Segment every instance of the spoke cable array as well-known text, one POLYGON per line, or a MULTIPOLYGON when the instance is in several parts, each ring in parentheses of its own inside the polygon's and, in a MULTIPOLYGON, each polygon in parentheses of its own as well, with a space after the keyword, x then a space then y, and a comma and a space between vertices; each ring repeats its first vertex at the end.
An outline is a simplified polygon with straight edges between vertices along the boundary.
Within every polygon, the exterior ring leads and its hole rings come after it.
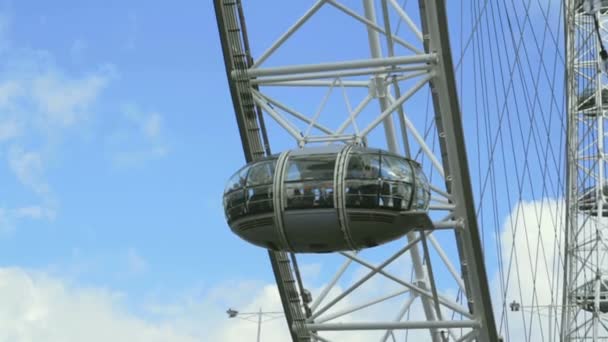
POLYGON ((461 97, 473 99, 462 104, 464 114, 474 112, 475 142, 469 141, 469 149, 475 150, 477 171, 477 214, 485 237, 486 264, 497 273, 493 290, 500 300, 494 303, 499 331, 507 341, 555 341, 559 339, 561 313, 561 289, 564 263, 563 240, 565 225, 565 144, 566 130, 564 73, 565 67, 563 2, 534 0, 506 1, 475 0, 470 5, 471 33, 460 53, 463 63, 460 74, 472 75, 472 87, 466 88, 461 78, 461 97), (511 303, 519 305, 519 309, 511 308, 511 303))
MULTIPOLYGON (((568 156, 576 151, 578 171, 572 177, 579 191, 597 186, 598 153, 594 144, 606 138, 595 127, 605 119, 589 116, 573 119, 567 114, 575 98, 568 98, 568 73, 577 73, 579 94, 598 84, 597 63, 577 61, 583 70, 570 70, 565 15, 572 0, 475 0, 451 5, 450 26, 459 103, 437 97, 437 92, 455 93, 441 82, 453 74, 439 68, 440 52, 428 48, 429 36, 422 12, 429 1, 363 0, 364 10, 349 1, 319 0, 264 52, 251 44, 252 57, 234 76, 252 114, 264 112, 270 137, 284 135, 300 149, 310 144, 358 143, 385 148, 419 162, 430 184, 432 230, 421 228, 407 234, 407 238, 368 250, 335 253, 327 256, 283 256, 296 274, 287 286, 294 295, 292 305, 301 340, 338 341, 360 336, 373 336, 381 341, 415 341, 425 338, 434 342, 478 340, 486 327, 478 311, 491 305, 480 305, 489 286, 497 332, 506 341, 560 341, 570 304, 564 305, 565 283, 582 285, 593 281, 593 269, 568 278, 566 267, 586 265, 589 258, 600 264, 598 253, 568 254, 563 245, 574 238, 581 250, 607 244, 600 236, 600 219, 580 216, 575 231, 567 231, 571 164, 568 156), (338 62, 276 63, 275 54, 317 17, 331 11, 359 24, 364 55, 376 57, 365 61, 360 55, 338 62), (445 116, 446 107, 460 105, 470 170, 460 171, 473 187, 476 207, 463 205, 466 179, 452 179, 449 157, 467 158, 448 145, 445 116), (469 252, 461 234, 469 228, 463 222, 466 216, 477 218, 484 260, 488 278, 471 283, 477 275, 469 263, 480 258, 469 252), (297 267, 322 262, 325 272, 338 271, 331 279, 314 283, 297 267), (578 146, 568 146, 573 122, 576 126, 578 146), (363 330, 370 335, 340 335, 341 330, 363 330)), ((608 33, 597 16, 588 16, 579 23, 577 39, 578 56, 607 56, 602 39, 608 33)), ((590 316, 578 310, 569 319, 581 326, 574 327, 570 337, 582 339, 591 333, 590 316)), ((265 136, 258 144, 257 153, 270 150, 265 136)), ((607 324, 603 315, 595 326, 607 324)), ((267 131, 263 120, 259 120, 260 130, 267 131)), ((595 193, 605 197, 603 187, 595 193)))

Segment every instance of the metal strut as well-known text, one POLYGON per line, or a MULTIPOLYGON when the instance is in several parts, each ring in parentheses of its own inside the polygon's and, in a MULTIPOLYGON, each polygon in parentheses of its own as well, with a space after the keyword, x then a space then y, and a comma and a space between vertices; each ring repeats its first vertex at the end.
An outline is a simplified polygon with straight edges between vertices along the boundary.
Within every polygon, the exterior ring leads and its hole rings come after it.
MULTIPOLYGON (((253 62, 249 52, 246 30, 244 24, 244 18, 240 0, 214 0, 215 11, 229 85, 246 161, 251 162, 270 154, 270 150, 264 127, 263 118, 252 97, 249 81, 244 77, 232 77, 233 73, 245 73, 253 62)), ((311 341, 310 335, 305 325, 306 314, 294 274, 298 274, 297 265, 292 264, 288 253, 269 251, 269 257, 280 295, 288 326, 290 330, 292 341, 297 342, 307 342, 311 341)))
POLYGON ((602 34, 606 32, 604 26, 608 20, 608 7, 606 1, 591 1, 567 0, 565 4, 566 68, 567 131, 566 155, 567 159, 566 222, 564 249, 564 278, 562 298, 561 342, 583 341, 608 341, 608 328, 605 324, 607 278, 606 261, 608 250, 604 241, 608 229, 605 219, 608 215, 606 199, 606 184, 608 165, 606 142, 606 120, 607 116, 606 95, 608 80, 605 73, 608 54, 605 49, 602 34))
POLYGON ((461 116, 450 45, 446 9, 444 0, 427 1, 419 0, 425 49, 427 53, 436 53, 439 58, 437 75, 430 81, 437 129, 441 138, 439 139, 446 178, 446 187, 453 196, 456 207, 454 211, 455 216, 464 220, 464 229, 455 229, 456 239, 461 262, 461 271, 469 302, 469 309, 480 321, 478 341, 488 341, 495 342, 499 340, 493 313, 487 274, 485 267, 481 241, 474 206, 474 200, 470 178, 461 116))
MULTIPOLYGON (((382 57, 377 30, 367 30, 373 59, 289 66, 257 68, 272 52, 326 1, 318 0, 309 11, 254 63, 248 53, 243 17, 238 0, 215 0, 216 13, 233 102, 247 161, 254 160, 266 155, 262 146, 261 113, 257 111, 254 100, 261 104, 261 94, 254 85, 275 82, 297 82, 342 76, 367 75, 381 81, 377 75, 396 70, 425 71, 417 76, 427 75, 396 100, 385 101, 381 98, 381 112, 372 123, 360 132, 362 139, 380 123, 384 123, 389 149, 396 152, 398 144, 390 115, 429 80, 432 89, 435 117, 443 165, 439 162, 418 135, 414 136, 446 182, 446 189, 454 208, 452 214, 458 249, 462 278, 469 305, 469 310, 448 303, 440 297, 432 281, 425 285, 427 277, 421 259, 412 263, 419 266, 418 285, 402 284, 421 292, 427 320, 423 322, 376 323, 372 322, 343 325, 327 324, 304 320, 308 314, 296 281, 297 267, 286 253, 269 252, 271 262, 293 341, 309 341, 318 339, 315 330, 384 330, 425 328, 430 331, 432 340, 438 342, 446 338, 439 329, 460 327, 473 330, 461 336, 460 340, 499 342, 493 314, 487 276, 484 263, 464 142, 462 122, 448 36, 446 12, 444 0, 418 0, 423 30, 416 35, 423 40, 425 52, 416 49, 416 55, 394 56, 382 57), (441 308, 434 300, 471 318, 470 320, 442 321, 441 308)), ((374 3, 370 0, 364 0, 365 18, 355 13, 354 17, 365 22, 368 26, 375 27, 374 3)), ((303 142, 299 134, 280 121, 279 125, 292 134, 299 143, 303 142)), ((315 318, 338 301, 334 301, 310 316, 315 318)), ((410 254, 416 259, 417 245, 410 254)), ((368 96, 361 109, 372 99, 368 96)), ((404 126, 409 125, 403 112, 404 126)), ((391 32, 386 22, 384 32, 391 32)), ((327 132, 330 139, 335 139, 331 132, 327 132)), ((363 261, 357 258, 358 262, 367 267, 363 261)))

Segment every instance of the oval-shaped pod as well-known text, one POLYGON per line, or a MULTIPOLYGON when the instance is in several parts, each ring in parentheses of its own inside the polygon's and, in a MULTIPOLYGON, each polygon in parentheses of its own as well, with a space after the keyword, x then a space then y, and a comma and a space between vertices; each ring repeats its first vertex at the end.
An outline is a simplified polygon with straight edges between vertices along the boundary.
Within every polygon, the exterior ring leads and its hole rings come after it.
POLYGON ((399 238, 415 228, 431 228, 431 222, 428 216, 430 189, 428 181, 417 162, 385 151, 353 145, 332 145, 288 151, 246 165, 231 177, 224 192, 224 204, 226 219, 233 232, 248 242, 268 249, 297 252, 311 252, 318 253, 360 249, 376 246, 399 238))

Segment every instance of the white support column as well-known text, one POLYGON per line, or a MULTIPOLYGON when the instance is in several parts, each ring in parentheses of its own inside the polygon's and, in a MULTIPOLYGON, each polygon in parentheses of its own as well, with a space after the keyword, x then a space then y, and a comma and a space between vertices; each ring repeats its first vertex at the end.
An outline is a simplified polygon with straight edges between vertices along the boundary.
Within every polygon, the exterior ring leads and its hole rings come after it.
MULTIPOLYGON (((424 290, 428 290, 427 279, 427 275, 423 266, 418 246, 416 245, 411 248, 410 253, 418 286, 424 290)), ((384 115, 383 123, 389 152, 398 153, 397 139, 391 115, 384 115)), ((387 97, 389 93, 389 89, 385 83, 383 78, 376 78, 376 87, 383 91, 379 95, 380 108, 383 115, 389 109, 391 114, 394 111, 394 107, 401 105, 405 101, 395 103, 389 108, 389 104, 387 97)), ((378 33, 368 28, 368 37, 372 58, 377 59, 382 58, 382 53, 378 33)), ((427 320, 430 322, 437 320, 431 301, 428 297, 421 296, 424 310, 427 320)), ((376 23, 376 18, 373 0, 363 0, 365 16, 371 22, 376 23)), ((436 328, 431 328, 430 333, 433 342, 440 342, 436 328)), ((416 232, 409 232, 406 237, 410 243, 417 238, 416 232)), ((367 129, 361 133, 365 136, 369 130, 367 129)), ((401 97, 407 99, 407 93, 401 97)), ((413 93, 418 89, 414 89, 413 93)))
MULTIPOLYGON (((326 63, 285 66, 262 68, 250 68, 246 74, 246 78, 252 78, 266 76, 275 76, 295 74, 315 73, 345 70, 360 69, 391 66, 395 65, 422 64, 432 63, 436 61, 436 56, 433 54, 423 54, 421 55, 392 57, 345 61, 326 63)), ((236 70, 231 76, 238 78, 244 76, 236 70)))
POLYGON ((305 325, 311 330, 316 331, 333 331, 350 330, 354 331, 359 330, 388 330, 408 329, 412 330, 427 329, 435 330, 443 328, 445 329, 456 328, 477 328, 480 326, 479 322, 471 320, 462 320, 460 321, 417 321, 395 322, 352 323, 316 324, 309 324, 305 325))
POLYGON ((586 341, 602 341, 608 338, 608 330, 602 321, 602 293, 605 287, 605 262, 608 251, 602 237, 605 231, 606 218, 603 213, 608 209, 604 199, 604 186, 606 182, 605 109, 605 101, 603 91, 607 84, 606 72, 601 68, 603 61, 600 55, 601 47, 607 43, 601 33, 603 24, 608 18, 608 13, 603 1, 597 2, 603 7, 592 13, 588 13, 581 7, 583 3, 575 0, 567 0, 565 15, 566 41, 566 60, 567 82, 566 86, 568 127, 567 134, 567 222, 565 234, 565 259, 561 330, 561 342, 586 341), (600 27, 598 33, 595 19, 600 27))

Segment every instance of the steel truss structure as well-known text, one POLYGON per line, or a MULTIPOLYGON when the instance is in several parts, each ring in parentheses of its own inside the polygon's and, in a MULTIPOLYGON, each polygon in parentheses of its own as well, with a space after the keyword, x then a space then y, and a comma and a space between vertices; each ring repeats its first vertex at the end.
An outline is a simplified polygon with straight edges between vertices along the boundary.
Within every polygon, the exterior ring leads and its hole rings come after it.
POLYGON ((306 290, 309 285, 299 274, 296 256, 283 252, 268 252, 293 341, 345 341, 340 333, 377 331, 381 341, 395 340, 396 331, 422 330, 430 341, 498 341, 476 216, 464 142, 462 121, 448 36, 446 8, 443 0, 419 0, 415 12, 402 6, 395 0, 363 0, 359 9, 334 0, 317 0, 297 21, 263 52, 254 56, 251 49, 240 0, 214 0, 233 103, 247 161, 255 160, 271 153, 266 125, 269 118, 293 139, 297 147, 325 143, 370 143, 374 134, 382 127, 384 144, 389 151, 422 161, 427 171, 433 174, 431 212, 434 226, 421 227, 407 235, 407 241, 400 240, 387 246, 371 248, 383 256, 381 260, 366 257, 367 251, 340 253, 345 261, 311 298, 306 290), (309 25, 321 10, 331 10, 361 25, 364 36, 348 38, 365 42, 368 49, 360 58, 330 62, 312 60, 308 63, 291 64, 284 58, 277 64, 267 66, 274 55, 300 30, 309 25), (312 113, 290 106, 276 94, 300 95, 299 89, 312 87, 327 90, 317 111, 312 113), (327 99, 334 90, 343 90, 347 111, 332 113, 333 118, 341 114, 341 123, 334 130, 321 122, 320 116, 327 99), (393 290, 357 303, 352 292, 379 277, 389 280, 393 290), (363 321, 350 319, 352 314, 389 301, 394 312, 367 318, 363 321), (434 110, 428 111, 430 125, 424 127, 424 111, 418 106, 407 107, 416 95, 426 91, 431 95, 434 110), (402 256, 409 254, 414 279, 388 269, 402 256), (356 281, 337 289, 347 269, 358 264, 363 271, 356 281), (346 93, 352 88, 367 89, 367 95, 353 108, 346 93), (405 320, 416 303, 421 307, 419 315, 405 320), (408 34, 398 35, 395 29, 400 23, 406 27, 408 34), (443 286, 447 278, 451 278, 452 287, 443 286), (282 88, 282 93, 268 90, 282 88))
POLYGON ((608 112, 604 103, 608 100, 606 70, 602 70, 604 63, 600 55, 601 47, 600 40, 605 38, 608 21, 608 7, 603 7, 594 14, 590 13, 582 1, 568 0, 565 14, 566 26, 566 52, 568 124, 567 143, 568 172, 567 179, 567 224, 565 249, 566 267, 564 286, 562 328, 561 341, 597 341, 608 340, 608 318, 605 313, 608 302, 608 258, 607 221, 608 207, 606 187, 606 166, 607 158, 605 125, 608 112))

